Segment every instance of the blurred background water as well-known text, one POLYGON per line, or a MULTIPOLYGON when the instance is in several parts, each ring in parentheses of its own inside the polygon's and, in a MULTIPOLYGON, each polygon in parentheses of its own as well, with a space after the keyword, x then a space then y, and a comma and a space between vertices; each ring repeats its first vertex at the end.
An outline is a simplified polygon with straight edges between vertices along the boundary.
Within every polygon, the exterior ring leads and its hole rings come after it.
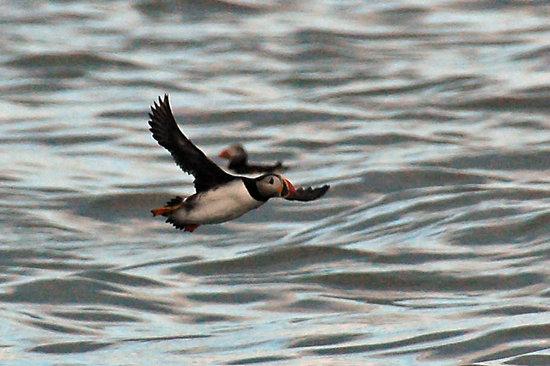
POLYGON ((0 365, 137 365, 230 364, 365 365, 550 364, 550 333, 548 265, 550 246, 550 7, 548 1, 442 1, 233 1, 205 0, 65 1, 3 0, 0 5, 0 365), (167 152, 154 142, 147 128, 147 111, 154 98, 168 92, 182 129, 212 157, 229 144, 243 142, 256 162, 284 161, 293 167, 287 174, 293 182, 311 185, 330 183, 332 188, 324 199, 308 204, 276 200, 233 222, 199 228, 192 236, 151 217, 149 211, 175 195, 192 192, 192 178, 181 173, 167 152))

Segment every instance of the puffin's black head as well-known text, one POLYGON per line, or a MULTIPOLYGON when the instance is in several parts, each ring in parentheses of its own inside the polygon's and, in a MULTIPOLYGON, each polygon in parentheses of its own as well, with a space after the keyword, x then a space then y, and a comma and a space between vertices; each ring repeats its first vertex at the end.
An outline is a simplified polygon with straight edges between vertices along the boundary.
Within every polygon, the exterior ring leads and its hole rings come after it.
POLYGON ((227 159, 235 163, 244 163, 248 160, 248 155, 246 151, 243 146, 239 144, 235 144, 227 148, 220 152, 219 157, 227 159))
POLYGON ((258 191, 262 196, 266 198, 279 197, 288 197, 293 195, 296 191, 294 186, 289 180, 282 176, 278 174, 273 174, 265 174, 255 179, 256 185, 258 191))

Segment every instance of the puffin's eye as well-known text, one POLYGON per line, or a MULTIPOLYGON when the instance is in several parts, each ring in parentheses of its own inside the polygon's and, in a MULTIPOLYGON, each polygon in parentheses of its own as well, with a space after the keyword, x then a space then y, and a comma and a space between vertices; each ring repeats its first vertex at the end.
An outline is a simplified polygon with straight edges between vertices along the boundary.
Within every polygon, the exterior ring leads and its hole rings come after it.
POLYGON ((269 184, 273 184, 274 183, 274 179, 272 176, 269 181, 269 184))

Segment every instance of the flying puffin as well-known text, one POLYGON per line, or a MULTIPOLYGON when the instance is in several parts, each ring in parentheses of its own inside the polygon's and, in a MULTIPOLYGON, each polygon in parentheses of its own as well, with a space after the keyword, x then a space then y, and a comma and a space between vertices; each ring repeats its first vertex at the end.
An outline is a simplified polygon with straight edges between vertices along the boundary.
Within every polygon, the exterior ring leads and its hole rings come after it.
POLYGON ((194 176, 194 185, 196 193, 186 197, 177 196, 168 202, 165 206, 151 210, 153 216, 161 215, 167 218, 166 222, 181 230, 192 232, 200 225, 220 223, 234 219, 262 205, 271 198, 280 197, 290 200, 307 201, 318 199, 328 191, 329 185, 316 188, 297 188, 286 178, 279 174, 267 173, 254 178, 230 174, 224 171, 210 159, 186 137, 178 127, 170 107, 168 97, 165 93, 163 100, 160 96, 157 105, 156 101, 151 108, 149 125, 154 139, 170 152, 177 165, 185 172, 194 176))
POLYGON ((234 144, 220 152, 219 157, 229 160, 228 168, 238 174, 271 173, 282 172, 288 168, 279 161, 272 165, 248 164, 248 153, 241 144, 234 144))

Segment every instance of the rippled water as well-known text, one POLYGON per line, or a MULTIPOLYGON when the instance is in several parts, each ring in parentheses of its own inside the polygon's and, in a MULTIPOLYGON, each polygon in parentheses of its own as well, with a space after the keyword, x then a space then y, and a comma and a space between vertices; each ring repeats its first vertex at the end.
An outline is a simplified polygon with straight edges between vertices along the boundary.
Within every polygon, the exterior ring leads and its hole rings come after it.
POLYGON ((550 333, 548 263, 550 244, 550 8, 547 1, 183 1, 7 1, 0 2, 0 231, 0 365, 149 365, 282 363, 295 365, 550 364, 550 333), (308 204, 278 200, 227 224, 200 227, 192 236, 151 217, 149 211, 176 194, 192 192, 191 178, 181 173, 168 154, 154 143, 146 126, 148 105, 167 91, 182 129, 212 157, 231 143, 243 142, 256 162, 283 161, 293 167, 287 174, 295 182, 311 185, 330 183, 332 188, 324 199, 308 204))

